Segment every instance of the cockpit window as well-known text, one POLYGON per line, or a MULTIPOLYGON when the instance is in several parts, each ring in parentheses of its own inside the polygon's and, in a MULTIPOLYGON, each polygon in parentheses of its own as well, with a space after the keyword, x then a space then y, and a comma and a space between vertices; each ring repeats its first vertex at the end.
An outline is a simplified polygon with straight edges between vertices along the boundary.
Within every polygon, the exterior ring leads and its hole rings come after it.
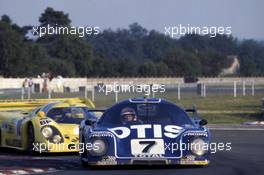
POLYGON ((52 119, 56 122, 59 123, 76 124, 80 124, 83 119, 88 115, 88 108, 86 107, 60 107, 58 108, 52 108, 52 109, 48 111, 47 116, 48 117, 52 119))
POLYGON ((185 111, 177 106, 171 103, 136 103, 124 102, 114 106, 105 112, 101 118, 98 124, 105 125, 120 125, 143 124, 163 124, 165 125, 170 124, 179 125, 177 126, 193 125, 192 121, 185 111))

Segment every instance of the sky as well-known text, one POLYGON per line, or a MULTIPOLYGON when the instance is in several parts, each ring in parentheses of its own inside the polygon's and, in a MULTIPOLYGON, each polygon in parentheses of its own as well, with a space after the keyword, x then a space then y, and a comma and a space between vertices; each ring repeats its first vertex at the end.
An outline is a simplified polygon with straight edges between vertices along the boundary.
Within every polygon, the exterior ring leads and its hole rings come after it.
POLYGON ((38 19, 43 12, 47 7, 51 7, 57 10, 63 11, 68 14, 74 26, 98 26, 102 29, 113 28, 111 29, 124 28, 128 28, 129 24, 136 22, 149 30, 157 30, 164 33, 164 26, 177 26, 180 24, 194 26, 221 26, 225 27, 230 26, 232 27, 232 35, 241 39, 251 39, 264 40, 264 0, 176 0, 41 0, 0 0, 0 15, 6 14, 9 15, 13 22, 21 26, 26 25, 38 25, 38 19))

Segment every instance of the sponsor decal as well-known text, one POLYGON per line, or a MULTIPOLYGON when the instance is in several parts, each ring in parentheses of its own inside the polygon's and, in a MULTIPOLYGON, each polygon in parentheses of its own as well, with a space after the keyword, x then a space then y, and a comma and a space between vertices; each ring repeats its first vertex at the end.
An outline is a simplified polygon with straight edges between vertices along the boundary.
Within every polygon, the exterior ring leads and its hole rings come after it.
POLYGON ((164 158, 164 156, 160 154, 138 154, 134 155, 136 158, 164 158))
POLYGON ((132 125, 129 127, 121 127, 109 128, 108 130, 114 134, 114 135, 120 139, 123 139, 129 137, 132 132, 136 132, 137 136, 137 138, 146 138, 146 132, 153 132, 154 138, 161 138, 164 136, 170 138, 176 138, 180 133, 183 129, 182 127, 174 125, 167 125, 162 127, 161 125, 156 124, 150 125, 152 124, 146 124, 144 125, 132 125))
POLYGON ((40 125, 42 126, 47 125, 51 122, 53 122, 49 119, 44 119, 40 120, 40 125))
POLYGON ((110 128, 108 130, 115 135, 118 139, 123 139, 127 138, 132 134, 136 136, 136 138, 130 140, 131 151, 131 155, 133 155, 133 157, 140 158, 159 158, 164 157, 166 149, 165 148, 166 143, 163 141, 164 137, 170 138, 173 139, 179 136, 179 135, 183 130, 183 128, 179 126, 175 125, 167 125, 163 126, 159 124, 145 124, 143 125, 132 125, 128 127, 123 127, 125 126, 120 127, 110 128), (152 131, 153 138, 147 138, 147 134, 151 133, 152 131))
POLYGON ((103 159, 102 160, 97 162, 96 164, 99 165, 117 165, 116 157, 112 156, 105 156, 101 158, 103 159))
POLYGON ((185 133, 184 132, 183 136, 203 136, 208 137, 208 133, 203 131, 189 131, 185 133))
POLYGON ((113 134, 108 132, 109 131, 99 131, 101 132, 96 132, 92 133, 91 137, 113 137, 113 134))
POLYGON ((180 159, 183 161, 194 161, 195 160, 195 156, 193 155, 188 155, 184 156, 180 159))

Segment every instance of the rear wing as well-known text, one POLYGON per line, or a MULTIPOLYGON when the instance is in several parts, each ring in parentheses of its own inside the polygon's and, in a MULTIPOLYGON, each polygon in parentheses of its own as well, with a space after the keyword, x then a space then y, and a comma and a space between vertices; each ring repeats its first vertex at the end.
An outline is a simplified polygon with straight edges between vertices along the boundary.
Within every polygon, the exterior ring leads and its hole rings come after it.
POLYGON ((96 108, 92 108, 94 109, 88 109, 89 112, 100 112, 104 113, 106 110, 107 109, 96 108))

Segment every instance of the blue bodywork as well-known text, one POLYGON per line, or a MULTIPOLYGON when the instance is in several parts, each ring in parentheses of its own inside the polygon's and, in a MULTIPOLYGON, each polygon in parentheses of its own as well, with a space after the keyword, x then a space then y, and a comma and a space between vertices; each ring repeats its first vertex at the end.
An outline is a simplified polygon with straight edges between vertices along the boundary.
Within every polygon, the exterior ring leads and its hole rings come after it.
POLYGON ((129 99, 121 102, 107 109, 96 123, 91 123, 92 118, 83 121, 80 127, 80 143, 84 145, 89 144, 93 146, 94 141, 100 139, 103 143, 105 151, 99 155, 93 154, 92 147, 81 149, 81 159, 83 163, 87 163, 90 165, 113 165, 136 164, 173 164, 196 165, 207 165, 209 162, 210 151, 208 150, 198 154, 190 148, 193 141, 202 141, 205 145, 210 143, 210 133, 208 129, 200 125, 196 115, 195 119, 189 116, 185 110, 179 107, 174 104, 162 99, 152 98, 140 98, 136 99, 129 99), (123 123, 121 113, 123 109, 127 107, 136 111, 136 119, 129 123, 123 123))

